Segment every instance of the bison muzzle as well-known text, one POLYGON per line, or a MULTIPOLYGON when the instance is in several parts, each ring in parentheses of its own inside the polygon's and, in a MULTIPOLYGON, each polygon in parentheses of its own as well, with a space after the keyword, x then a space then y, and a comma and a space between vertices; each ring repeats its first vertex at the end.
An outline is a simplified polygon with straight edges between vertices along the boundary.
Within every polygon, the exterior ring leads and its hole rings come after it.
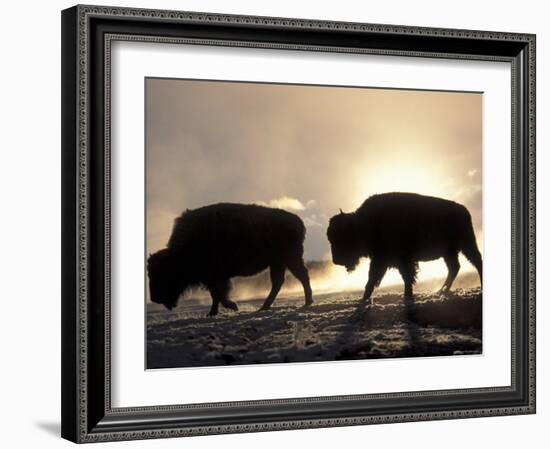
POLYGON ((299 217, 287 211, 255 205, 222 203, 186 211, 176 219, 167 247, 150 256, 148 260, 148 275, 151 301, 165 305, 170 310, 175 307, 181 294, 189 287, 202 286, 209 290, 212 300, 209 316, 217 315, 219 304, 236 311, 238 306, 228 298, 231 278, 237 276, 252 276, 269 267, 271 276, 272 288, 261 309, 267 309, 271 306, 284 282, 286 268, 303 284, 306 305, 312 304, 312 293, 307 269, 303 261, 303 244, 305 237, 305 226, 299 217))
POLYGON ((371 258, 368 279, 363 296, 363 300, 369 300, 375 287, 379 285, 388 268, 398 268, 405 285, 404 293, 407 300, 413 297, 413 286, 416 280, 419 261, 428 261, 443 258, 448 268, 448 275, 441 289, 444 293, 449 290, 460 269, 458 255, 460 251, 474 265, 482 280, 482 258, 477 246, 470 213, 463 205, 448 200, 411 193, 386 193, 369 197, 354 213, 341 213, 331 217, 327 233, 330 243, 334 264, 344 265, 350 272, 356 267, 361 257, 371 258))

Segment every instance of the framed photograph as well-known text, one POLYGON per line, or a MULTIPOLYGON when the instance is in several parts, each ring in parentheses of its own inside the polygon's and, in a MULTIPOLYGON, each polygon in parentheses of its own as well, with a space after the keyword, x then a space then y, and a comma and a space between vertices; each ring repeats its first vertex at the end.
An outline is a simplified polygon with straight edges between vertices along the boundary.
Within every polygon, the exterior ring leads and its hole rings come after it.
POLYGON ((62 12, 62 436, 77 443, 535 413, 535 35, 523 34, 76 5, 62 12))

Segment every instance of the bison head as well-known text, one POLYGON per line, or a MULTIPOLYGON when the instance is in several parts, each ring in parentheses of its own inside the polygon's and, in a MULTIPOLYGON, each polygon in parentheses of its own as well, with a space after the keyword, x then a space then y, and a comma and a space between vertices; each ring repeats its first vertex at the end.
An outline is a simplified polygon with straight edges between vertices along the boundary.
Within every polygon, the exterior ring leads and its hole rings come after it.
POLYGON ((361 256, 356 237, 354 213, 347 214, 340 211, 340 214, 334 216, 330 219, 327 232, 327 236, 331 246, 332 258, 334 264, 345 266, 348 272, 353 271, 358 264, 361 256))
POLYGON ((162 304, 169 310, 173 309, 177 304, 180 295, 184 288, 185 282, 180 271, 176 255, 166 248, 159 251, 149 256, 147 265, 148 273, 150 297, 152 302, 162 304))

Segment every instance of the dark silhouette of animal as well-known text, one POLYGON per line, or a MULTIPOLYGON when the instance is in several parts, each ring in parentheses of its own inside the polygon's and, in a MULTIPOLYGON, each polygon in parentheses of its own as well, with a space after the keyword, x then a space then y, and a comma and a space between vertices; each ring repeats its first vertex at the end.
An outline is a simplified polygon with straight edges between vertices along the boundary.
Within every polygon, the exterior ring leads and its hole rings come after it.
POLYGON ((406 299, 412 299, 419 261, 429 261, 443 257, 448 269, 448 275, 440 291, 448 292, 460 269, 458 253, 462 252, 475 267, 482 280, 482 259, 477 246, 470 213, 463 205, 444 199, 411 193, 386 193, 371 196, 353 213, 341 213, 330 218, 327 236, 331 246, 333 263, 345 266, 349 272, 354 270, 362 256, 370 258, 370 268, 363 299, 369 300, 375 287, 379 285, 388 268, 398 268, 405 285, 404 293, 406 299))
POLYGON ((209 316, 217 315, 219 304, 229 309, 238 310, 237 305, 228 298, 231 278, 237 276, 250 276, 270 268, 272 288, 261 310, 270 308, 284 282, 286 268, 303 284, 306 305, 312 304, 312 293, 307 269, 303 261, 303 244, 305 237, 305 226, 299 217, 287 211, 255 205, 221 203, 186 211, 176 219, 167 247, 148 257, 148 275, 151 300, 171 310, 176 305, 181 294, 189 287, 202 286, 209 290, 212 300, 209 316))

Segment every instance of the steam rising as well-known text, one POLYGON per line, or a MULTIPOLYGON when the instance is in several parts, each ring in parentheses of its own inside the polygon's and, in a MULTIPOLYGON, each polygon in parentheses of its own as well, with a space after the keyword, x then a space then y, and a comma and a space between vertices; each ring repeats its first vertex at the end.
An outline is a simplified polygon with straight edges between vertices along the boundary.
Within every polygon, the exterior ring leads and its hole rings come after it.
MULTIPOLYGON (((359 265, 352 273, 348 273, 345 267, 333 265, 330 261, 318 262, 306 262, 309 272, 312 289, 316 295, 337 292, 356 292, 360 298, 368 277, 369 263, 368 259, 362 259, 359 265)), ((232 282, 231 298, 245 300, 263 298, 267 296, 271 287, 268 270, 255 276, 244 278, 234 278, 232 282)), ((420 263, 420 270, 415 291, 420 292, 435 292, 441 287, 447 274, 446 267, 435 260, 434 262, 420 263)), ((470 288, 479 286, 478 274, 464 257, 460 255, 461 271, 453 285, 454 288, 470 288)), ((402 293, 403 287, 403 282, 397 270, 391 269, 386 274, 380 288, 383 290, 402 293)), ((303 296, 303 289, 301 284, 287 271, 285 282, 281 290, 280 296, 303 296)), ((208 292, 199 288, 189 291, 184 295, 188 298, 210 301, 210 297, 208 292)))

